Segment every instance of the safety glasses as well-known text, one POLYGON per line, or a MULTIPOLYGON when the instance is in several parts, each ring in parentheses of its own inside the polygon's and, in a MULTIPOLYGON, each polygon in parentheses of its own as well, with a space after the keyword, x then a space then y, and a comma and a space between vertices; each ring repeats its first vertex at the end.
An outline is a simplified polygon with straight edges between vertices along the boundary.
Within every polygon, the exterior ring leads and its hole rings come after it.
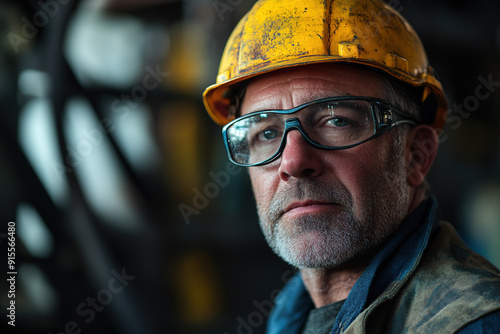
POLYGON ((259 166, 272 162, 280 156, 286 144, 287 132, 294 130, 298 130, 309 145, 319 149, 338 150, 351 148, 373 139, 386 132, 393 127, 402 124, 417 124, 414 118, 407 113, 395 109, 385 100, 369 97, 347 96, 325 98, 309 102, 288 110, 270 110, 253 112, 233 120, 223 128, 223 136, 229 158, 235 164, 241 166, 259 166))

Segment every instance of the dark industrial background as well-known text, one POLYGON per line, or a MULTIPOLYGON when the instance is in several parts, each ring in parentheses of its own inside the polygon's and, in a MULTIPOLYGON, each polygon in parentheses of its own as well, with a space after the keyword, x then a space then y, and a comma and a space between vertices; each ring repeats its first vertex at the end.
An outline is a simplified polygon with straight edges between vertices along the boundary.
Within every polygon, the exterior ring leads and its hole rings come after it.
MULTIPOLYGON (((246 171, 228 166, 219 129, 206 115, 200 98, 204 88, 215 81, 220 55, 231 30, 255 1, 229 0, 197 0, 185 1, 151 0, 51 0, 13 1, 0 1, 0 269, 0 332, 5 333, 106 333, 110 334, 165 333, 263 333, 272 298, 293 272, 268 249, 259 229, 246 171), (7 222, 16 222, 16 327, 7 325, 7 222)), ((500 2, 493 0, 391 0, 391 4, 409 20, 424 42, 432 65, 438 71, 450 101, 455 107, 454 117, 445 130, 443 142, 429 180, 440 203, 443 217, 454 224, 468 244, 500 267, 500 19, 500 2)))

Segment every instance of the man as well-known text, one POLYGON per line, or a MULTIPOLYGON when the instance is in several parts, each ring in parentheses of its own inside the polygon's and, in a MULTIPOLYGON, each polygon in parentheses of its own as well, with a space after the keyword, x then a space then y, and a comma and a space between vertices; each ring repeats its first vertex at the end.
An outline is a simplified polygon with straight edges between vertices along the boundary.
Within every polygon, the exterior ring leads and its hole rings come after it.
POLYGON ((437 153, 439 132, 445 124, 447 104, 441 85, 429 64, 418 36, 398 13, 378 0, 298 0, 294 1, 264 0, 258 2, 240 22, 229 39, 223 55, 216 84, 209 87, 204 94, 205 105, 212 118, 221 125, 229 159, 236 164, 248 167, 263 233, 272 249, 287 262, 299 269, 299 273, 288 282, 278 297, 268 323, 268 333, 500 333, 500 274, 498 270, 463 244, 450 224, 439 221, 436 199, 429 193, 425 178, 437 153))

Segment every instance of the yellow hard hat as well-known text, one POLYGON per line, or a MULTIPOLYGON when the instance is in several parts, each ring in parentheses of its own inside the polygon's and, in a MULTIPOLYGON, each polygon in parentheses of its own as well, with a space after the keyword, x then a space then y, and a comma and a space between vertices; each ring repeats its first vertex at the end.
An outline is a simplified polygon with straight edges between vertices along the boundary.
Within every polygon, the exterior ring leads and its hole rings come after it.
POLYGON ((205 90, 203 98, 206 109, 213 120, 220 125, 224 125, 233 119, 235 115, 229 115, 228 108, 234 95, 235 85, 250 78, 280 69, 309 64, 333 62, 345 62, 361 64, 384 71, 393 77, 412 86, 423 87, 422 102, 426 101, 430 96, 435 96, 437 108, 432 125, 439 131, 444 126, 447 109, 447 102, 442 86, 429 64, 424 48, 417 34, 405 19, 390 6, 379 0, 261 0, 242 18, 230 36, 223 53, 216 82, 205 90))

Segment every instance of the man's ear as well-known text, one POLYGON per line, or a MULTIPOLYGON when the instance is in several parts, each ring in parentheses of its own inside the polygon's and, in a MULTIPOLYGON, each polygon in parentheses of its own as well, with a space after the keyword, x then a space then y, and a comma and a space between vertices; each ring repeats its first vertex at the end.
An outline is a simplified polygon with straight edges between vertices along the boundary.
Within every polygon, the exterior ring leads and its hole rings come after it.
POLYGON ((438 150, 438 135, 435 129, 428 125, 420 125, 416 127, 411 128, 406 137, 405 157, 407 162, 407 180, 409 185, 413 187, 417 187, 421 185, 433 162, 438 150))

